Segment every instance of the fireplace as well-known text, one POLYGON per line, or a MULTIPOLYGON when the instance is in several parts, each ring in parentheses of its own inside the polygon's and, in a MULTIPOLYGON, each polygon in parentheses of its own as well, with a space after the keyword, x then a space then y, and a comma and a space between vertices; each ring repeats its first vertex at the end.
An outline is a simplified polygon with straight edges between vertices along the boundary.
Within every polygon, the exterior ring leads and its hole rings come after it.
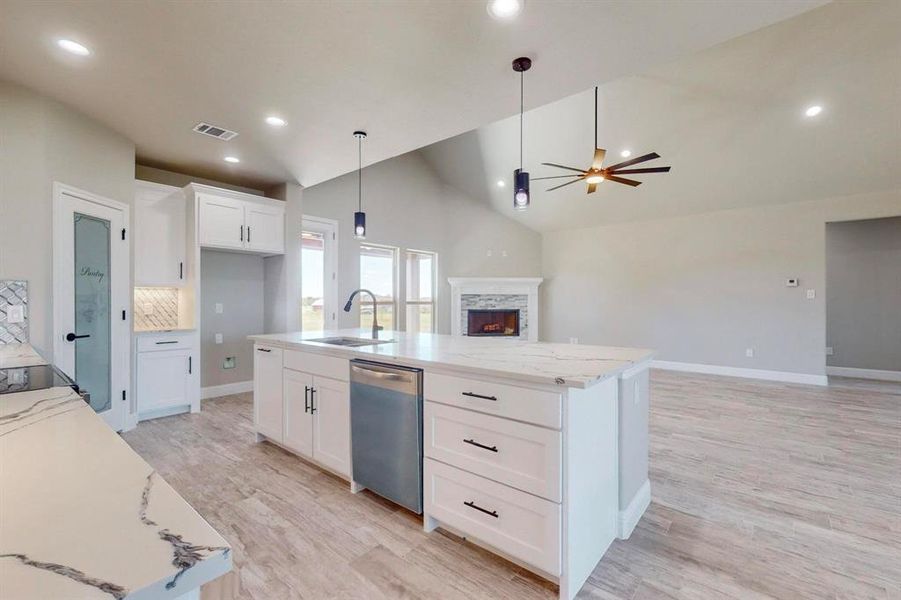
POLYGON ((468 309, 467 314, 467 336, 503 336, 518 337, 520 333, 520 309, 504 309, 480 310, 468 309))

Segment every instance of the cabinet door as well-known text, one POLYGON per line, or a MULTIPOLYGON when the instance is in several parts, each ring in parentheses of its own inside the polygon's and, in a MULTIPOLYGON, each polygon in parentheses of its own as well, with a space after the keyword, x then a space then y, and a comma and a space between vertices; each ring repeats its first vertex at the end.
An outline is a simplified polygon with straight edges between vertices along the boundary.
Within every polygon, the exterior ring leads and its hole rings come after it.
POLYGON ((284 253, 284 208, 246 203, 245 208, 245 221, 247 228, 246 235, 247 243, 246 248, 253 251, 279 253, 284 253))
POLYGON ((190 405, 188 389, 191 349, 185 349, 154 352, 142 352, 137 354, 137 404, 139 415, 145 415, 150 412, 167 408, 190 405))
POLYGON ((313 457, 313 414, 310 409, 310 391, 313 386, 313 377, 306 373, 284 369, 284 445, 298 453, 308 457, 313 457))
POLYGON ((283 395, 282 350, 278 348, 257 345, 254 349, 254 422, 256 431, 279 443, 283 442, 283 418, 284 414, 283 395))
POLYGON ((313 457, 317 461, 343 475, 350 476, 350 413, 349 388, 348 383, 321 377, 314 377, 313 415, 314 431, 313 437, 314 443, 313 457))
POLYGON ((135 286, 162 286, 171 287, 183 285, 185 276, 184 267, 186 248, 186 200, 181 190, 138 181, 136 185, 135 212, 135 286))
POLYGON ((199 240, 202 247, 243 249, 245 245, 246 234, 244 224, 244 203, 238 200, 202 194, 199 197, 199 240))

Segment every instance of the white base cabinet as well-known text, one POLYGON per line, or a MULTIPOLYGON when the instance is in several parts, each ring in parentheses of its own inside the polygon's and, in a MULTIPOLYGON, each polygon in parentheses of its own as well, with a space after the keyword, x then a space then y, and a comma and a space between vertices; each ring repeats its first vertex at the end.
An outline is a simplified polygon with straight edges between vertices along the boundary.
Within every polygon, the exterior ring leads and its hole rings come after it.
POLYGON ((138 337, 136 359, 136 402, 139 421, 183 412, 199 410, 199 405, 194 392, 198 377, 197 368, 199 367, 191 334, 167 333, 143 334, 138 337))

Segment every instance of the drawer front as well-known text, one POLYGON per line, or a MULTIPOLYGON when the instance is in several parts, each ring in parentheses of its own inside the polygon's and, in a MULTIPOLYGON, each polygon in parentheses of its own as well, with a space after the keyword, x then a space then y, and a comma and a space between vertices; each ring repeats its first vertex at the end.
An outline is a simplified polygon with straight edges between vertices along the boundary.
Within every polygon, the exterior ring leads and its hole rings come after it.
POLYGON ((493 546, 502 552, 553 575, 560 575, 560 532, 561 510, 559 505, 427 458, 424 462, 424 500, 426 513, 453 528, 493 546))
POLYGON ((157 334, 147 334, 138 336, 137 343, 137 351, 142 352, 191 348, 193 334, 187 333, 168 333, 165 332, 157 334))
POLYGON ((507 418, 515 419, 557 429, 561 429, 561 394, 498 383, 487 382, 434 373, 426 371, 424 378, 424 393, 427 400, 458 406, 507 418))
POLYGON ((424 452, 427 456, 471 472, 556 502, 561 501, 561 432, 432 402, 425 402, 424 452))
POLYGON ((308 352, 288 350, 284 355, 284 364, 285 368, 309 373, 343 381, 349 381, 349 360, 345 358, 339 358, 308 352))

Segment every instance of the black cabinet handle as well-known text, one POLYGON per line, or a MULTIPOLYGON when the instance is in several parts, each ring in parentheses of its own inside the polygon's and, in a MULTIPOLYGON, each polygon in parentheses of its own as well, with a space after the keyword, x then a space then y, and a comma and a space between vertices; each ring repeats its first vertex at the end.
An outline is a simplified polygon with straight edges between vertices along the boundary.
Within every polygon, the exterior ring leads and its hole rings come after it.
POLYGON ((470 392, 462 392, 461 395, 476 398, 493 401, 497 401, 497 396, 488 396, 470 392))
POLYGON ((179 280, 184 279, 184 275, 183 262, 179 262, 179 280))
POLYGON ((66 341, 71 342, 76 341, 74 340, 80 339, 89 338, 91 334, 76 335, 75 333, 69 332, 65 337, 66 341))
POLYGON ((157 345, 176 344, 179 342, 176 340, 171 340, 169 341, 158 341, 154 343, 157 345))
POLYGON ((188 374, 192 374, 192 356, 189 356, 188 359, 188 374))
POLYGON ((495 518, 499 518, 497 511, 490 511, 481 507, 480 507, 471 501, 465 501, 464 504, 469 507, 491 516, 495 518))
POLYGON ((240 241, 244 242, 244 227, 242 224, 240 227, 240 241))
POLYGON ((268 353, 271 352, 271 349, 263 348, 257 348, 257 351, 266 352, 268 353))
POLYGON ((309 393, 311 389, 309 386, 305 386, 305 413, 308 413, 310 408, 309 399, 309 393))
POLYGON ((463 439, 463 442, 477 447, 486 450, 497 453, 498 451, 497 446, 489 446, 481 444, 477 442, 472 439, 463 439))
POLYGON ((251 241, 251 227, 249 226, 247 226, 247 242, 250 243, 251 241))
POLYGON ((310 414, 312 414, 316 412, 315 401, 315 395, 316 391, 315 387, 311 387, 310 390, 310 414))

